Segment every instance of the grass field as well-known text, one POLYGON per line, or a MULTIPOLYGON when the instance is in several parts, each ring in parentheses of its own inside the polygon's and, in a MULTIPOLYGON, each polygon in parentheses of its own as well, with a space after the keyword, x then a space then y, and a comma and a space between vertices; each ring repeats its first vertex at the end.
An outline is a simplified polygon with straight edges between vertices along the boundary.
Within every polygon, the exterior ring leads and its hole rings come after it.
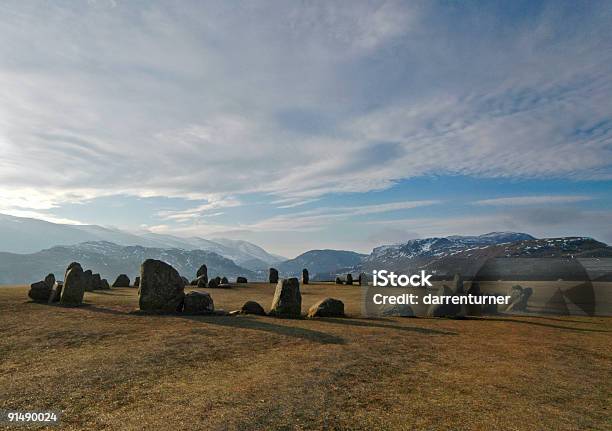
MULTIPOLYGON (((447 430, 612 430, 612 318, 564 317, 501 317, 465 320, 387 318, 374 320, 359 319, 361 293, 358 287, 327 285, 303 286, 303 311, 322 297, 331 296, 345 301, 349 319, 288 320, 249 316, 225 317, 148 316, 129 313, 137 307, 137 289, 116 289, 85 294, 86 306, 71 309, 28 302, 26 287, 0 287, 0 410, 61 410, 62 429, 248 430, 252 429, 447 430)), ((270 284, 251 284, 227 290, 210 290, 217 308, 236 309, 246 300, 257 300, 268 310, 274 290, 270 284)))

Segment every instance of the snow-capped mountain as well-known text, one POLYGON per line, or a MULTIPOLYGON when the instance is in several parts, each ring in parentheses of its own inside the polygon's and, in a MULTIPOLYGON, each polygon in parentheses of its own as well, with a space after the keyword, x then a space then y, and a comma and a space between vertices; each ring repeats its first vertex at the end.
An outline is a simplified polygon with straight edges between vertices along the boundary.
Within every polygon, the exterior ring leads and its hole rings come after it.
POLYGON ((373 262, 384 263, 388 263, 404 259, 427 258, 439 258, 467 250, 473 248, 483 248, 493 245, 536 239, 530 235, 524 233, 506 232, 493 232, 478 236, 461 236, 439 237, 411 240, 401 244, 387 245, 374 248, 371 254, 364 259, 364 263, 373 262))
POLYGON ((213 252, 232 260, 239 265, 257 260, 263 267, 286 259, 279 256, 273 255, 256 245, 246 241, 229 240, 221 238, 213 240, 196 237, 190 237, 184 238, 171 235, 154 233, 146 231, 132 233, 117 229, 93 225, 72 225, 52 223, 36 219, 17 217, 0 214, 0 251, 16 253, 32 253, 58 245, 75 245, 83 242, 100 241, 106 241, 125 246, 137 246, 170 249, 197 250, 204 250, 213 252))

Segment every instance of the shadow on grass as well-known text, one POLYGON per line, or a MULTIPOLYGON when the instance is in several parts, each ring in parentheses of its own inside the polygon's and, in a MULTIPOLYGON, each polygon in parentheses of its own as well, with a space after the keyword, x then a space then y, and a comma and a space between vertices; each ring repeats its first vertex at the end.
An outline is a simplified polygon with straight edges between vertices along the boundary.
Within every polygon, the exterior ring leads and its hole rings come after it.
MULTIPOLYGON (((566 326, 558 325, 550 323, 538 322, 526 320, 521 320, 510 318, 496 318, 488 317, 481 320, 507 322, 539 326, 552 328, 557 329, 561 329, 573 331, 590 332, 607 333, 611 333, 612 331, 598 329, 582 328, 570 326, 566 326)), ((532 316, 525 316, 530 318, 532 316)))
POLYGON ((346 344, 345 340, 340 337, 322 332, 298 327, 288 326, 281 325, 245 316, 237 317, 220 317, 198 316, 179 316, 179 317, 204 323, 228 327, 257 330, 313 341, 323 344, 346 344))
POLYGON ((90 304, 83 304, 88 308, 85 308, 89 311, 92 311, 97 313, 115 315, 129 315, 131 311, 127 310, 123 310, 110 308, 106 308, 100 307, 90 304))
MULTIPOLYGON (((361 320, 346 318, 317 318, 316 321, 352 326, 363 327, 380 328, 397 330, 411 332, 415 332, 430 335, 458 335, 458 333, 448 331, 433 329, 410 326, 404 326, 388 324, 385 324, 370 322, 374 319, 361 320)), ((386 321, 386 319, 379 319, 379 321, 386 321)))
POLYGON ((125 293, 124 293, 113 291, 109 289, 110 290, 101 290, 89 291, 85 293, 96 294, 106 295, 117 296, 132 296, 132 295, 125 293))

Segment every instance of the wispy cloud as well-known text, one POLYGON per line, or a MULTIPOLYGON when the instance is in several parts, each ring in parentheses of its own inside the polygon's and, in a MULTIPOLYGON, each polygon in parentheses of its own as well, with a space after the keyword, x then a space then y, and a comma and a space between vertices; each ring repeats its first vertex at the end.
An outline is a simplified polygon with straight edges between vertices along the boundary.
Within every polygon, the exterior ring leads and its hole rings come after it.
POLYGON ((475 201, 474 204, 478 205, 501 206, 520 206, 531 205, 554 204, 565 204, 574 203, 592 200, 593 198, 589 196, 571 195, 542 195, 538 196, 520 196, 488 199, 475 201))

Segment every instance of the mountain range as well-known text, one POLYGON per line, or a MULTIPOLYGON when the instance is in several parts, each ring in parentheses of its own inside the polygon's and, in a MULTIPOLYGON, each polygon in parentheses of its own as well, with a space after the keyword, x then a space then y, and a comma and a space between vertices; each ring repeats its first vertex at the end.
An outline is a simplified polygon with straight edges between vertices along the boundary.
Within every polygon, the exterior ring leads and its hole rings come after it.
MULTIPOLYGON (((133 233, 94 225, 79 226, 56 224, 39 220, 0 215, 0 284, 13 284, 31 282, 39 279, 49 272, 61 275, 69 262, 77 261, 112 281, 118 273, 125 273, 132 277, 138 273, 141 262, 147 258, 161 259, 173 265, 183 275, 191 279, 200 265, 206 263, 211 276, 244 276, 251 280, 266 280, 269 266, 277 267, 282 277, 300 276, 303 268, 308 268, 312 280, 332 280, 338 275, 383 269, 403 273, 409 273, 426 270, 438 278, 445 278, 457 273, 473 278, 490 259, 502 259, 531 258, 532 262, 539 258, 581 259, 581 263, 601 275, 606 275, 612 271, 607 263, 612 255, 612 248, 591 238, 580 237, 547 238, 537 239, 527 233, 507 232, 494 232, 477 236, 456 236, 415 239, 400 244, 386 245, 374 248, 369 255, 343 250, 310 250, 292 259, 285 259, 247 241, 220 238, 206 239, 197 237, 185 238, 148 232, 133 233)), ((510 274, 515 270, 506 268, 506 273, 510 274)))
POLYGON ((133 233, 113 228, 91 225, 76 225, 58 224, 36 219, 17 217, 0 214, 0 251, 15 253, 34 253, 38 251, 59 245, 74 245, 85 242, 105 241, 124 246, 139 246, 153 248, 193 250, 204 250, 216 253, 233 261, 249 269, 263 269, 272 264, 287 260, 283 257, 269 253, 262 248, 249 242, 222 238, 208 239, 197 237, 184 238, 171 235, 148 232, 133 233))

